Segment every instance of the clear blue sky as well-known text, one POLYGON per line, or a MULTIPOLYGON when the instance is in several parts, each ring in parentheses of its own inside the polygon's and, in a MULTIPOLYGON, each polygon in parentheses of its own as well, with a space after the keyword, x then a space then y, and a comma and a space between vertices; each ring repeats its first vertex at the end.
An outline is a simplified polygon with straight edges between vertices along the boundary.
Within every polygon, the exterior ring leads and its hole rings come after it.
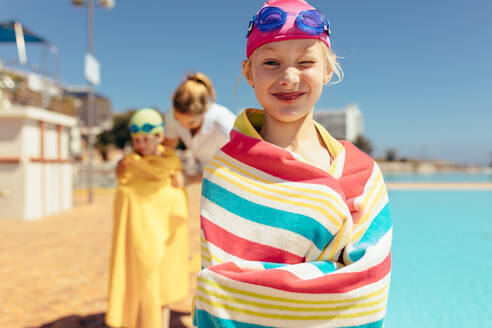
MULTIPOLYGON (((488 163, 492 155, 492 0, 339 1, 311 0, 312 4, 327 15, 333 28, 332 44, 345 72, 345 78, 341 84, 326 88, 316 108, 341 108, 347 104, 357 103, 363 112, 365 123, 365 135, 372 141, 378 156, 388 148, 397 148, 399 156, 437 158, 464 163, 488 163)), ((116 112, 134 107, 155 106, 164 111, 168 108, 173 90, 188 72, 203 71, 214 80, 218 102, 237 112, 242 108, 259 106, 252 91, 242 79, 235 94, 235 84, 240 73, 241 61, 245 56, 245 35, 249 19, 262 4, 262 0, 227 1, 223 0, 206 1, 116 0, 116 7, 111 12, 97 7, 95 18, 95 54, 101 64, 101 85, 96 89, 111 98, 116 112)), ((49 40, 59 48, 60 69, 64 83, 83 85, 83 57, 86 50, 86 9, 72 7, 70 0, 0 0, 0 21, 18 19, 26 26, 49 40)), ((28 60, 41 63, 41 46, 28 46, 28 60)), ((1 45, 0 58, 16 58, 16 47, 1 45)))

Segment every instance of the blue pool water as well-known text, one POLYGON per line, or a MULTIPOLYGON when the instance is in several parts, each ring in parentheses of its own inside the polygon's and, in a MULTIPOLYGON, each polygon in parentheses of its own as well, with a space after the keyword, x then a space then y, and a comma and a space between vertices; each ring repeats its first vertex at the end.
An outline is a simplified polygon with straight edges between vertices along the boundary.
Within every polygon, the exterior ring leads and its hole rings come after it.
POLYGON ((397 174, 385 173, 384 178, 386 182, 492 182, 492 174, 484 173, 474 173, 476 174, 468 173, 448 173, 426 174, 417 174, 413 173, 403 174, 397 174))
POLYGON ((472 327, 492 327, 492 191, 389 191, 394 229, 392 255, 392 279, 387 313, 385 324, 385 328, 472 327))

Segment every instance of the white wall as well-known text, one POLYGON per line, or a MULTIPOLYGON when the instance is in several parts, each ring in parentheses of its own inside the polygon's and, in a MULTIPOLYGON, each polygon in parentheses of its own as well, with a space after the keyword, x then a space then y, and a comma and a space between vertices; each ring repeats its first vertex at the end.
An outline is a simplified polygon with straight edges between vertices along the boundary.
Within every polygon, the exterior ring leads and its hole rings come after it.
POLYGON ((44 201, 42 197, 42 178, 43 180, 42 172, 42 168, 44 164, 40 163, 29 163, 25 168, 25 180, 23 185, 24 189, 25 197, 23 203, 24 211, 24 219, 35 219, 39 218, 43 216, 43 207, 44 201))
POLYGON ((62 129, 61 140, 61 157, 65 159, 70 157, 69 150, 70 145, 69 142, 69 131, 67 128, 63 127, 62 129))
POLYGON ((51 159, 55 159, 58 158, 57 147, 58 149, 58 144, 56 126, 52 124, 46 124, 45 126, 44 137, 44 154, 45 158, 51 159))
POLYGON ((60 194, 61 190, 60 185, 60 176, 61 172, 60 168, 60 164, 56 163, 45 163, 43 167, 44 171, 44 192, 45 190, 44 197, 45 201, 44 206, 44 215, 48 215, 57 213, 60 208, 60 194))
POLYGON ((0 166, 0 188, 6 193, 4 197, 0 197, 0 218, 19 218, 19 214, 24 214, 24 202, 25 196, 23 188, 24 184, 24 174, 22 165, 15 163, 2 163, 0 166))
POLYGON ((21 149, 22 121, 18 120, 10 119, 0 119, 0 156, 5 157, 19 157, 19 149, 21 149))
POLYGON ((33 157, 38 158, 41 156, 40 151, 40 145, 41 141, 40 136, 39 126, 38 122, 31 120, 24 120, 23 132, 23 138, 24 142, 22 143, 23 148, 22 152, 26 159, 29 159, 33 157))
POLYGON ((360 111, 356 105, 350 105, 345 108, 346 116, 346 122, 345 120, 346 128, 346 139, 352 142, 360 135, 363 134, 363 120, 362 115, 360 111))

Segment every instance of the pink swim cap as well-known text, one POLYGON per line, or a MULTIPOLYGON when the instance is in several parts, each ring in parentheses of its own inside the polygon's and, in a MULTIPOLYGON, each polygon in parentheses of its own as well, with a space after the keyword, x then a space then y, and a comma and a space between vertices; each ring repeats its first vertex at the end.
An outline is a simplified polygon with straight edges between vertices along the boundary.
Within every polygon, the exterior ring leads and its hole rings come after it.
POLYGON ((329 33, 311 34, 298 27, 296 21, 298 14, 306 10, 314 10, 316 9, 303 0, 268 0, 263 6, 257 14, 265 7, 278 7, 288 13, 285 23, 281 28, 271 31, 263 32, 258 29, 257 23, 256 21, 248 37, 247 44, 247 59, 259 47, 267 43, 271 42, 295 39, 317 39, 325 43, 330 49, 330 44, 329 33))

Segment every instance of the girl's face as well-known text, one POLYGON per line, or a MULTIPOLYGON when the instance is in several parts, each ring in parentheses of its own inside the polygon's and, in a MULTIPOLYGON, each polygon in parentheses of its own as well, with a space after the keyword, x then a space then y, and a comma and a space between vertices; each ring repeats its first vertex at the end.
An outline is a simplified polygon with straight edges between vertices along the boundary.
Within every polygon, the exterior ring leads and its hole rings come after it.
MULTIPOLYGON (((331 77, 331 71, 326 63, 323 45, 320 41, 309 39, 297 39, 277 42, 270 42, 256 49, 251 58, 250 68, 246 68, 244 74, 249 84, 254 88, 257 99, 265 110, 265 114, 281 122, 293 122, 303 118, 312 111, 321 94, 323 86, 331 77)), ((247 64, 243 61, 243 67, 247 64)))
POLYGON ((142 135, 131 135, 133 147, 136 152, 142 156, 153 155, 157 155, 158 146, 164 139, 164 135, 162 134, 155 135, 151 134, 146 134, 142 135))
POLYGON ((176 120, 179 122, 182 127, 187 129, 190 130, 195 129, 201 126, 203 119, 203 114, 194 115, 184 114, 177 111, 174 111, 174 115, 176 120))

